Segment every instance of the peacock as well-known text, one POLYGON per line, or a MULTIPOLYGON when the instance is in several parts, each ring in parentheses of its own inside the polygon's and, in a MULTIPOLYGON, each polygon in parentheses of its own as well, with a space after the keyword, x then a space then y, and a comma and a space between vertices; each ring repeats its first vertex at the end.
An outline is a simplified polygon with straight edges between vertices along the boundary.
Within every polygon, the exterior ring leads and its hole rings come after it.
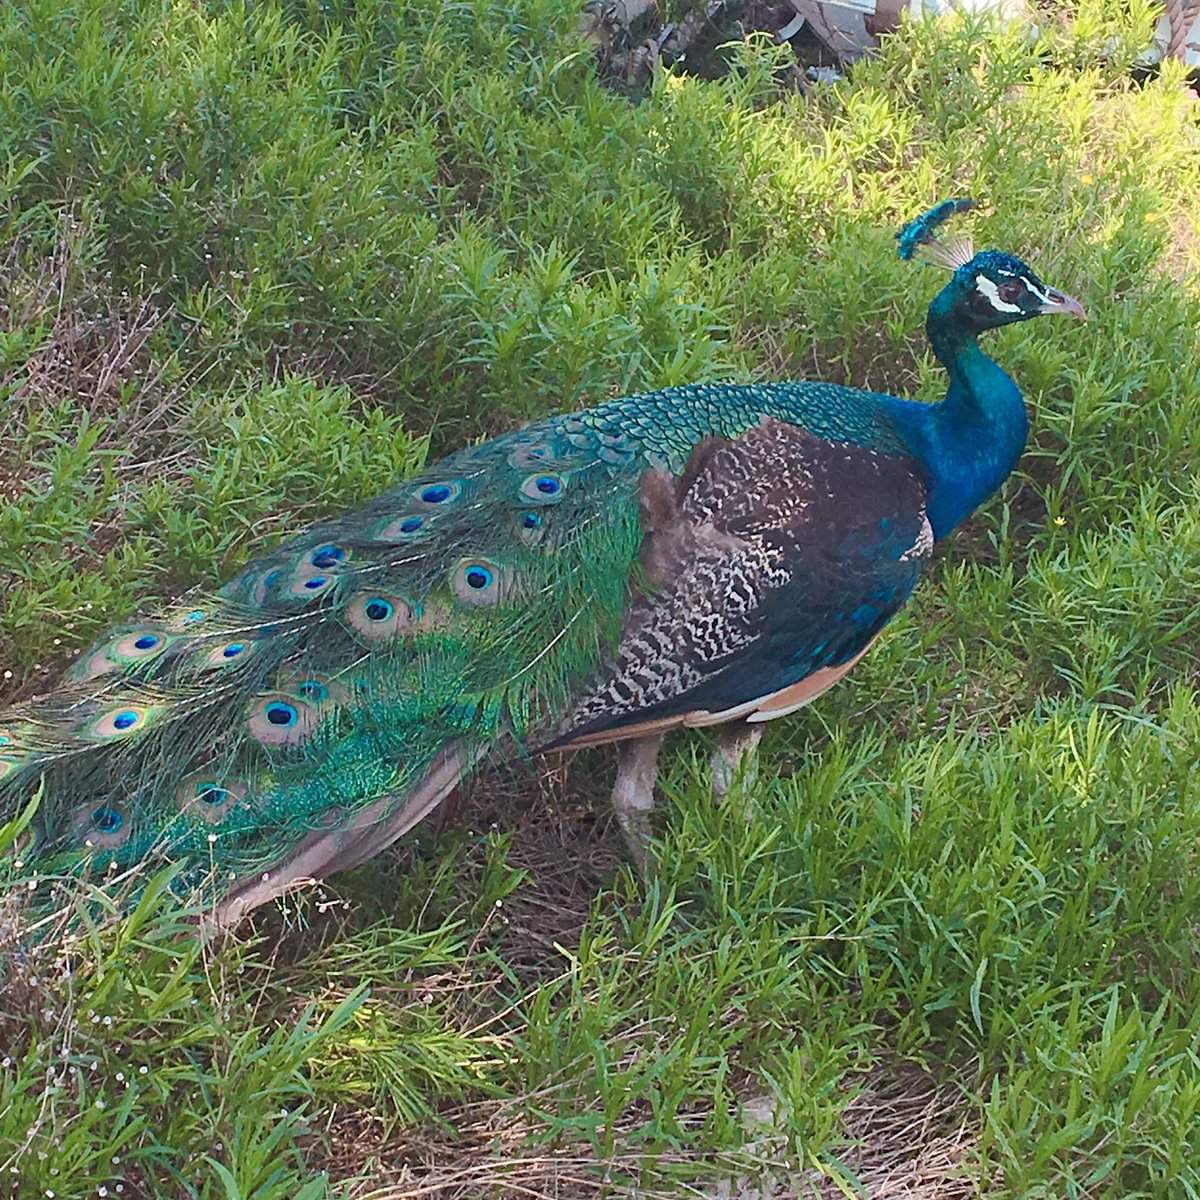
POLYGON ((43 877, 77 873, 103 881, 174 863, 176 887, 211 898, 212 921, 223 927, 295 887, 366 861, 413 827, 479 766, 557 749, 619 743, 613 804, 635 859, 644 863, 660 741, 676 727, 719 726, 713 788, 722 792, 768 721, 808 704, 852 668, 911 594, 936 545, 1002 484, 1025 447, 1028 423, 1020 389, 976 344, 979 333, 1048 313, 1084 314, 1079 302, 1048 286, 1018 257, 936 237, 940 225, 971 202, 947 199, 898 233, 901 258, 926 257, 953 272, 928 309, 926 336, 950 379, 945 399, 933 405, 822 382, 679 385, 548 418, 452 454, 357 509, 320 522, 261 555, 221 588, 117 628, 82 655, 51 694, 0 712, 0 810, 11 817, 40 796, 22 868, 43 877))

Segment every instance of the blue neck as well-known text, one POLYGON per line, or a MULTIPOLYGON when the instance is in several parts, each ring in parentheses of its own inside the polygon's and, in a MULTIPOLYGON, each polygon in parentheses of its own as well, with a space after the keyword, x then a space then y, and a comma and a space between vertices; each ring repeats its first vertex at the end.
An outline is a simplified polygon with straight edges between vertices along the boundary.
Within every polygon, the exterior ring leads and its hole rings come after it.
POLYGON ((895 399, 890 412, 895 427, 911 451, 921 459, 929 473, 930 495, 928 514, 935 538, 940 540, 995 491, 1008 476, 1025 448, 1028 424, 1022 393, 1008 375, 979 349, 974 336, 937 317, 932 309, 926 330, 935 354, 948 372, 950 383, 946 398, 935 405, 895 399))

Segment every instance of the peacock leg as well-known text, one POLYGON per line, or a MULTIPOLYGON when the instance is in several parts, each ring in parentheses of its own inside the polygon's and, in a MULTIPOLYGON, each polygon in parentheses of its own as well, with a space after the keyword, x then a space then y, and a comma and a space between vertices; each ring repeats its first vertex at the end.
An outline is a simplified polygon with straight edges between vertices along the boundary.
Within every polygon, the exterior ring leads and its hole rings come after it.
POLYGON ((757 749, 764 731, 762 723, 739 722, 722 727, 717 733, 717 746, 711 758, 713 800, 719 803, 733 797, 740 799, 747 808, 748 793, 757 775, 757 749))
POLYGON ((657 759, 664 735, 656 734, 617 743, 618 765, 611 801, 630 853, 644 878, 653 864, 649 855, 649 844, 652 831, 650 817, 654 804, 654 789, 658 774, 657 759))

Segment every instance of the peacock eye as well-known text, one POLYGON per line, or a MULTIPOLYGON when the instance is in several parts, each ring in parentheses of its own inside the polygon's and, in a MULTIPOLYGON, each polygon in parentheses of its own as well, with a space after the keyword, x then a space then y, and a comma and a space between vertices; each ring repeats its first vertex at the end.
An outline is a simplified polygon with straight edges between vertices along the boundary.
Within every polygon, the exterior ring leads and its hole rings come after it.
POLYGON ((347 551, 342 547, 334 545, 326 545, 315 550, 310 556, 310 561, 313 566, 322 569, 329 569, 335 566, 347 557, 347 551))
POLYGON ((122 816, 116 809, 106 806, 101 806, 93 811, 91 820, 94 826, 99 832, 106 834, 116 833, 120 829, 123 822, 122 816))
MULTIPOLYGON (((323 703, 329 697, 329 689, 323 684, 315 680, 304 680, 297 685, 297 694, 311 704, 323 703)), ((270 712, 267 719, 271 719, 270 712)))
POLYGON ((460 600, 470 605, 494 605, 500 602, 507 582, 501 569, 488 561, 469 560, 460 564, 451 575, 453 591, 460 600))
POLYGON ((210 648, 200 657, 198 665, 210 668, 223 667, 240 664, 248 659, 252 655, 254 648, 254 643, 250 641, 231 641, 227 643, 220 643, 210 648))
POLYGON ((228 792, 213 781, 205 781, 196 784, 196 797, 205 803, 214 806, 223 804, 229 796, 228 792))
POLYGON ((73 832, 85 846, 101 851, 114 851, 126 842, 130 836, 131 826, 121 809, 110 803, 102 803, 96 808, 93 801, 77 811, 72 822, 73 832))
POLYGON ((162 710, 158 707, 136 704, 127 704, 112 707, 85 723, 80 729, 80 734, 90 741, 106 742, 121 739, 134 734, 140 734, 153 723, 162 710))
POLYGON ((393 639, 409 631, 414 619, 413 608, 400 597, 368 592, 353 597, 345 609, 345 619, 354 631, 371 641, 393 639))
POLYGON ((418 488, 414 494, 414 498, 424 505, 439 505, 448 503, 458 498, 462 492, 462 484, 457 480, 447 480, 428 484, 418 488))
POLYGON ((1004 303, 1011 304, 1017 303, 1023 295, 1025 290, 1024 286, 1021 282, 1014 280, 1009 280, 1000 284, 997 290, 999 297, 1004 303))
POLYGON ((295 724, 298 719, 298 712, 294 706, 279 701, 268 705, 265 711, 266 718, 272 725, 288 727, 295 724))
POLYGON ((562 499, 567 480, 562 475, 547 473, 529 475, 520 486, 520 495, 539 503, 553 503, 562 499))
POLYGON ((177 803, 181 811, 194 820, 215 826, 222 824, 236 804, 245 797, 247 790, 245 783, 239 780, 222 776, 214 776, 210 766, 185 777, 178 784, 175 794, 177 803))

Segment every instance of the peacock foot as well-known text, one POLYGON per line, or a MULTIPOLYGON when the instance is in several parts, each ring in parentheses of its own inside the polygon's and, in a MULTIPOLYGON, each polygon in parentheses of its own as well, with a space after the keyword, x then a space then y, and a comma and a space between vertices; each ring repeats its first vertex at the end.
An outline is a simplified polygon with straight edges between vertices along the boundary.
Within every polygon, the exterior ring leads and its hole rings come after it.
POLYGON ((717 731, 717 746, 711 757, 712 787, 713 800, 718 803, 736 803, 747 819, 750 815, 750 794, 757 776, 757 749, 763 734, 763 725, 743 722, 726 726, 717 731))
POLYGON ((657 779, 657 758, 663 739, 662 735, 653 735, 617 743, 618 765, 611 801, 630 853, 642 877, 648 879, 656 866, 649 846, 652 834, 651 815, 654 805, 654 789, 657 779))

